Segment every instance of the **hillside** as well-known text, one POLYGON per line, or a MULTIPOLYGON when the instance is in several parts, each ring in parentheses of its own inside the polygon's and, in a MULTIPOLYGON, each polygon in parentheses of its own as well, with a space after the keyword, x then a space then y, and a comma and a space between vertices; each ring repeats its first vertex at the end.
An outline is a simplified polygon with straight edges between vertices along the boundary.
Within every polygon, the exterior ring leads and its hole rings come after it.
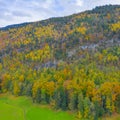
POLYGON ((36 22, 26 23, 15 25, 11 25, 0 29, 0 92, 6 92, 8 91, 17 96, 24 95, 32 97, 33 101, 38 103, 45 102, 57 109, 76 111, 78 114, 77 118, 81 118, 81 117, 92 120, 93 118, 96 120, 100 117, 106 114, 111 114, 120 111, 120 5, 110 5, 106 6, 97 7, 91 11, 87 11, 69 16, 57 18, 52 18, 45 20, 36 22))

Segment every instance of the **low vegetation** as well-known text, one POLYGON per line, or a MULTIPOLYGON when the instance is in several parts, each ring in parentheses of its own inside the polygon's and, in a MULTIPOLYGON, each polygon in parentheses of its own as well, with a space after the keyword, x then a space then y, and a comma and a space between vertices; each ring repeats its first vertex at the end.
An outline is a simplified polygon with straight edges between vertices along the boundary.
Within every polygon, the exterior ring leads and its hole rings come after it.
POLYGON ((74 116, 69 113, 60 111, 59 109, 59 111, 55 111, 51 110, 52 109, 48 107, 50 106, 44 105, 33 104, 30 98, 26 97, 15 97, 11 95, 5 94, 1 96, 0 97, 0 116, 1 120, 9 120, 7 119, 14 120, 41 120, 39 119, 44 120, 64 120, 64 117, 67 120, 75 120, 75 116, 74 116))

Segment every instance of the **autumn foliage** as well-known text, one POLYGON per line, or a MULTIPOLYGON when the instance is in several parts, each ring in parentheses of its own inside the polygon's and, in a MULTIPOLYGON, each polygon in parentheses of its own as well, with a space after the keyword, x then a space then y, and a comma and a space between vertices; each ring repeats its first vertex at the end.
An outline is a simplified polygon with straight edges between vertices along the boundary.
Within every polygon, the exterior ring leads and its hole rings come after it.
POLYGON ((58 109, 74 111, 79 119, 83 118, 87 120, 96 120, 106 114, 109 115, 120 111, 120 19, 119 15, 120 11, 120 6, 115 5, 113 6, 109 6, 97 7, 91 11, 87 11, 79 14, 75 14, 67 17, 57 18, 53 18, 46 20, 38 22, 23 24, 4 28, 0 30, 0 92, 9 92, 17 96, 24 95, 32 97, 33 102, 50 104, 52 108, 58 109))

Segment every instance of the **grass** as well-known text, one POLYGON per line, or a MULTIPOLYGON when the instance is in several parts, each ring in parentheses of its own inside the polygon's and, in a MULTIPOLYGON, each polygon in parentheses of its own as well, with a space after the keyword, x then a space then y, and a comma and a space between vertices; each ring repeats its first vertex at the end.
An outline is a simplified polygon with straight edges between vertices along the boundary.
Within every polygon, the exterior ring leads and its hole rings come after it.
MULTIPOLYGON (((45 105, 43 105, 33 104, 31 99, 27 97, 23 96, 21 97, 17 97, 7 94, 2 94, 4 95, 0 95, 0 120, 76 120, 75 115, 69 114, 68 112, 62 111, 58 110, 60 111, 55 111, 51 109, 50 108, 49 106, 45 105)), ((120 116, 119 114, 115 114, 113 116, 107 117, 105 117, 101 120, 120 120, 120 116)))
POLYGON ((0 120, 75 120, 75 116, 63 111, 54 111, 50 109, 47 105, 43 105, 33 104, 30 98, 24 97, 25 96, 19 97, 15 97, 11 95, 3 95, 1 96, 0 97, 0 120))
POLYGON ((1 120, 24 120, 23 116, 23 112, 22 109, 9 105, 0 101, 0 116, 1 120))

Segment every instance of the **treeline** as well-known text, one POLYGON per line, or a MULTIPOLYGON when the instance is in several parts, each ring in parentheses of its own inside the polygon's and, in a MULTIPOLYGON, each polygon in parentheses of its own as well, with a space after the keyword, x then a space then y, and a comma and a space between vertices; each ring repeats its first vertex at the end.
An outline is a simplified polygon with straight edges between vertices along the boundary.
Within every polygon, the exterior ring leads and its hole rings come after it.
MULTIPOLYGON (((13 60, 8 57, 4 58, 4 59, 0 65, 0 71, 1 69, 0 76, 0 88, 1 92, 6 92, 8 91, 17 96, 24 95, 32 97, 33 102, 40 103, 45 103, 50 104, 53 108, 57 109, 68 110, 76 112, 79 119, 83 118, 91 120, 96 120, 106 114, 110 115, 116 112, 120 112, 120 71, 119 69, 120 51, 119 47, 115 47, 111 48, 106 49, 108 50, 104 50, 100 53, 98 52, 91 55, 88 51, 86 57, 80 60, 76 61, 72 64, 60 61, 56 68, 42 68, 37 70, 32 68, 32 66, 27 65, 19 61, 19 54, 16 54, 16 56, 13 60)), ((48 45, 44 49, 49 50, 48 45)), ((34 61, 38 59, 31 59, 34 61)), ((33 67, 34 63, 33 61, 33 67)))

